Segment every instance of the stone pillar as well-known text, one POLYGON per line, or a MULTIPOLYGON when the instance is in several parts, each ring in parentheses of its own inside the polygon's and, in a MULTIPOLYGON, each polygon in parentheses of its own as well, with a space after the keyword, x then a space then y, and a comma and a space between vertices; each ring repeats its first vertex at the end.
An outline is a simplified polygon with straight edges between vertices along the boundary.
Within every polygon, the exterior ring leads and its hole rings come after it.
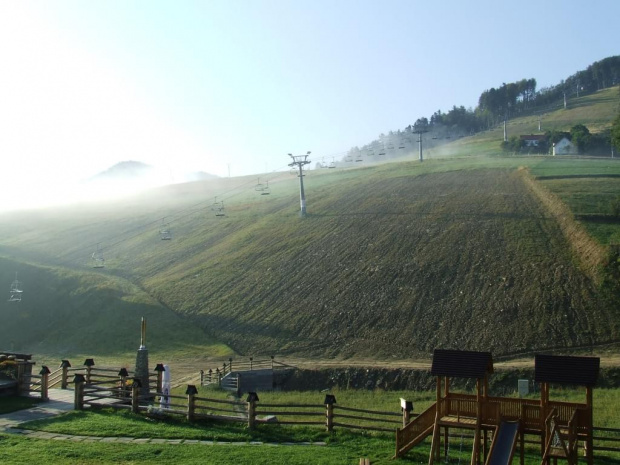
POLYGON ((137 352, 136 362, 134 376, 140 380, 141 387, 140 390, 140 394, 146 398, 150 395, 149 376, 149 369, 148 350, 143 345, 137 352))

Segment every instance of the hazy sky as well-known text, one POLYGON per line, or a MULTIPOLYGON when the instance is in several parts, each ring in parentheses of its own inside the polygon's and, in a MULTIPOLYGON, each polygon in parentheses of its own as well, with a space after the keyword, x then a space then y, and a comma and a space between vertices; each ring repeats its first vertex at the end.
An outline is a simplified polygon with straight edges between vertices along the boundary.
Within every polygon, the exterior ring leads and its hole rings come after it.
POLYGON ((620 1, 579 1, 384 1, 292 0, 114 1, 0 0, 0 149, 4 170, 0 191, 3 204, 31 195, 33 185, 50 195, 61 186, 91 176, 122 160, 136 160, 159 166, 167 172, 202 170, 225 177, 229 165, 232 176, 275 170, 288 164, 288 153, 313 152, 313 161, 370 141, 380 133, 404 128, 416 119, 456 105, 474 107, 482 90, 524 78, 537 78, 538 88, 555 83, 599 59, 619 54, 617 21, 620 16, 620 1))

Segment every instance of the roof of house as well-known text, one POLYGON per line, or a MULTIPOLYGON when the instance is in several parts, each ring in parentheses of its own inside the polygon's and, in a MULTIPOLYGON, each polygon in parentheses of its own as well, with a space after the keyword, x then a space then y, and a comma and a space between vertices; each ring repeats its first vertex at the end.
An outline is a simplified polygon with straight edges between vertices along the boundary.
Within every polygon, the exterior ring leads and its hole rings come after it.
POLYGON ((558 356, 537 354, 535 357, 535 381, 558 384, 563 384, 592 387, 596 384, 600 366, 600 358, 594 357, 558 356))
POLYGON ((483 379, 489 373, 493 373, 493 364, 491 352, 463 351, 459 350, 439 349, 435 349, 433 356, 431 371, 432 376, 443 376, 465 378, 483 379))
POLYGON ((546 139, 546 136, 544 135, 520 135, 520 139, 523 140, 542 141, 546 139))

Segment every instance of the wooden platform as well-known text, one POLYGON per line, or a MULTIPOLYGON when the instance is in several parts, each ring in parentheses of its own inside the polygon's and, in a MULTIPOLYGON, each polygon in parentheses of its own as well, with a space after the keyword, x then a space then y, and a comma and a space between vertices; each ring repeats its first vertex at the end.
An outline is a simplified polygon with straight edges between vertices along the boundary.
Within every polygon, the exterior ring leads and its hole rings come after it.
POLYGON ((464 416, 459 417, 451 415, 440 417, 439 424, 443 426, 458 427, 471 428, 475 428, 477 423, 476 418, 472 417, 462 417, 464 416))

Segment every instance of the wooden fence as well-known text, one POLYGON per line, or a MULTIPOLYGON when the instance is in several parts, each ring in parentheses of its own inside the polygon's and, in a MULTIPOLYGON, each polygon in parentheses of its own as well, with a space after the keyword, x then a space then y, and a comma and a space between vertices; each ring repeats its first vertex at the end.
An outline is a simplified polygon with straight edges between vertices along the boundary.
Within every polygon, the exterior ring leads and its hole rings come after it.
POLYGON ((336 428, 359 429, 371 431, 392 432, 409 419, 410 411, 392 412, 354 408, 337 405, 334 395, 326 395, 323 403, 277 403, 261 404, 257 394, 250 391, 245 401, 218 399, 198 396, 198 391, 195 385, 187 385, 186 396, 174 395, 167 395, 161 392, 161 385, 147 395, 142 395, 139 379, 127 378, 125 383, 119 382, 118 377, 102 375, 102 369, 92 369, 89 383, 83 373, 78 373, 74 376, 75 392, 75 410, 82 410, 85 406, 106 407, 131 410, 136 413, 143 412, 153 416, 172 415, 181 415, 191 421, 206 419, 244 423, 251 429, 257 424, 311 425, 324 426, 330 432, 336 428))
MULTIPOLYGON (((63 360, 59 368, 52 372, 44 365, 38 374, 23 374, 19 392, 40 396, 44 400, 48 400, 48 389, 54 386, 65 388, 74 387, 75 397, 74 408, 80 410, 86 406, 125 409, 157 416, 174 415, 184 416, 190 421, 205 419, 243 423, 252 428, 257 424, 308 425, 323 426, 330 432, 336 428, 355 429, 394 433, 399 426, 405 426, 416 414, 411 412, 411 402, 400 399, 400 408, 393 412, 356 408, 338 405, 333 395, 327 394, 322 403, 261 403, 257 394, 250 391, 245 401, 218 399, 198 396, 198 389, 193 385, 187 385, 186 396, 166 394, 162 392, 162 365, 157 365, 153 371, 148 373, 149 385, 153 387, 147 395, 141 394, 141 380, 135 377, 135 373, 124 368, 118 369, 95 367, 93 359, 88 359, 84 366, 73 368, 67 360, 63 360)), ((620 453, 620 429, 593 427, 595 457, 601 452, 620 453)), ((468 412, 471 408, 465 399, 458 399, 449 405, 441 406, 461 413, 468 412)), ((237 366, 265 369, 251 360, 244 365, 235 363, 232 369, 237 371, 237 366)), ((270 367, 274 359, 261 362, 270 367)))

